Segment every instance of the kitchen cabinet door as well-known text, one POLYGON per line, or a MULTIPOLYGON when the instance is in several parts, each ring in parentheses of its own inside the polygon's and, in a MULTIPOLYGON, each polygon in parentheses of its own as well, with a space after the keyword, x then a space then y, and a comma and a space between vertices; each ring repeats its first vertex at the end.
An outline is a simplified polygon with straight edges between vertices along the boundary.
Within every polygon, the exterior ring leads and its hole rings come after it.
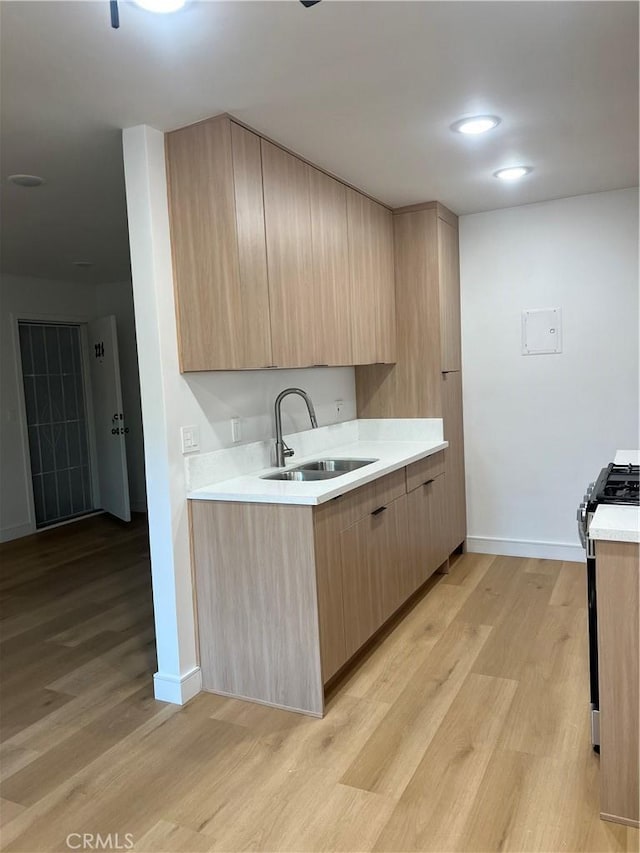
POLYGON ((411 581, 412 587, 407 595, 411 594, 423 584, 439 567, 447 559, 448 554, 444 532, 446 512, 445 501, 444 474, 429 479, 408 494, 408 511, 411 551, 411 570, 407 574, 411 581))
POLYGON ((272 360, 263 211, 260 142, 257 136, 222 117, 175 131, 166 135, 167 182, 175 290, 180 369, 186 371, 256 368, 268 366, 272 360))
POLYGON ((461 323, 459 261, 458 230, 439 217, 437 221, 440 312, 441 371, 461 371, 461 323))
POLYGON ((406 598, 406 573, 408 569, 407 548, 408 535, 407 496, 404 495, 383 508, 376 510, 340 534, 340 546, 342 561, 343 600, 346 656, 351 657, 378 629, 406 598))
POLYGON ((313 338, 313 360, 316 364, 339 365, 352 365, 350 287, 346 189, 344 185, 315 168, 309 167, 315 314, 311 330, 313 338))
POLYGON ((466 539, 466 512, 462 390, 462 377, 460 372, 442 374, 442 397, 444 438, 449 442, 449 446, 445 451, 445 471, 446 519, 445 532, 447 552, 449 554, 457 548, 466 539))
POLYGON ((394 363, 396 358, 396 329, 392 215, 390 211, 356 191, 347 188, 347 209, 351 295, 353 364, 394 363))
POLYGON ((317 320, 312 260, 311 213, 310 199, 309 166, 299 159, 263 139, 261 140, 268 272, 273 358, 274 365, 280 367, 294 367, 309 366, 315 364, 314 325, 317 320))

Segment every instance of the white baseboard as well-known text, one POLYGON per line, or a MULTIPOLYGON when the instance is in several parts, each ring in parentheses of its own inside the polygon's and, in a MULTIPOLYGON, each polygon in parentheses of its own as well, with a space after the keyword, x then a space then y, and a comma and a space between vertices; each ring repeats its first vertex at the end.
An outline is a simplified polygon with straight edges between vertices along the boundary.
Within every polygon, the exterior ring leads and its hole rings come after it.
POLYGON ((0 528, 0 542, 5 542, 30 535, 36 532, 35 524, 31 523, 24 524, 18 525, 12 527, 0 528))
POLYGON ((573 562, 586 562, 586 552, 577 544, 520 540, 512 540, 489 537, 481 537, 469 536, 466 541, 467 551, 473 553, 490 554, 528 558, 559 560, 573 562))
POLYGON ((202 690, 202 677, 199 665, 183 676, 178 676, 156 672, 154 676, 154 695, 157 700, 180 705, 184 705, 202 690))

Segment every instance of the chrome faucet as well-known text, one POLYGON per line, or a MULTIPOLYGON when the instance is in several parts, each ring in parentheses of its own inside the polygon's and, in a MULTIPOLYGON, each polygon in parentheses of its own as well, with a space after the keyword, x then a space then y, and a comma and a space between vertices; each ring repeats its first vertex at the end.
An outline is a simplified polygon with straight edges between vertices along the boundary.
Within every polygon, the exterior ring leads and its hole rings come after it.
POLYGON ((313 404, 310 397, 304 390, 297 388, 288 388, 279 393, 275 401, 276 452, 276 465, 279 467, 285 467, 285 459, 294 455, 294 450, 288 447, 284 441, 282 435, 281 405, 284 398, 289 395, 296 394, 302 397, 306 404, 308 411, 312 428, 317 428, 318 424, 313 404))

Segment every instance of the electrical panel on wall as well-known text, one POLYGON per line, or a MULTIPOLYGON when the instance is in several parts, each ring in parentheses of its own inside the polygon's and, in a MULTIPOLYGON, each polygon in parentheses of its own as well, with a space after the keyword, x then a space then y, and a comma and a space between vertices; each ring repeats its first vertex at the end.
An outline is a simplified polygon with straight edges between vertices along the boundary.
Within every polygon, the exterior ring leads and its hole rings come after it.
POLYGON ((552 308, 550 309, 529 309, 522 312, 522 354, 526 355, 562 353, 561 308, 552 308))

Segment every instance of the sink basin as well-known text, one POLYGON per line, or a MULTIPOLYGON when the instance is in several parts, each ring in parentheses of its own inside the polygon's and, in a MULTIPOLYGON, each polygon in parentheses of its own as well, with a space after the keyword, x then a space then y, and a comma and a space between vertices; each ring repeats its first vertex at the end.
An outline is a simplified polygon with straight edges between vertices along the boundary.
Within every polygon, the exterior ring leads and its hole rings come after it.
POLYGON ((353 471, 377 461, 377 459, 321 459, 304 464, 293 470, 308 471, 321 471, 345 473, 353 471))
POLYGON ((279 471, 273 474, 266 475, 261 478, 267 480, 296 481, 302 482, 309 481, 318 481, 337 477, 378 461, 377 459, 323 459, 309 462, 295 468, 279 471))
POLYGON ((292 481, 299 481, 299 482, 324 480, 339 476, 346 472, 338 471, 316 470, 309 470, 287 469, 270 475, 266 475, 260 478, 267 480, 292 481))

